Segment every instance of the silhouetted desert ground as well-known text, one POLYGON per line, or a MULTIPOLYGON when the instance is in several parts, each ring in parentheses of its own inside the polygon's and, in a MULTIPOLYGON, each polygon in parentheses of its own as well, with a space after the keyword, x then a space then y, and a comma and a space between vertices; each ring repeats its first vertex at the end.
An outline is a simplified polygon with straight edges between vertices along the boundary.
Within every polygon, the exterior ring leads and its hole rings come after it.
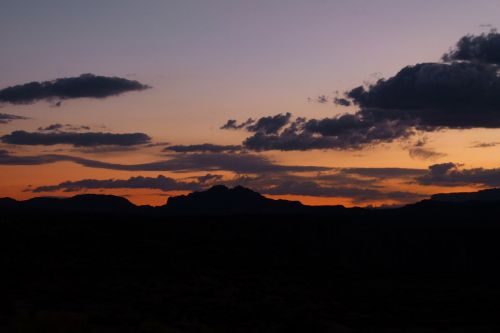
MULTIPOLYGON (((498 332, 500 328, 500 292, 498 263, 500 258, 500 202, 494 200, 449 202, 445 200, 429 200, 398 209, 381 210, 332 207, 291 209, 289 214, 281 210, 288 202, 281 202, 278 210, 260 208, 267 213, 217 210, 210 213, 189 215, 177 204, 177 209, 136 207, 117 197, 86 196, 72 202, 47 199, 33 203, 1 202, 0 235, 1 280, 0 291, 0 331, 9 332, 498 332)), ((246 197, 248 207, 256 207, 253 199, 246 197)), ((187 206, 196 209, 197 199, 187 206)))

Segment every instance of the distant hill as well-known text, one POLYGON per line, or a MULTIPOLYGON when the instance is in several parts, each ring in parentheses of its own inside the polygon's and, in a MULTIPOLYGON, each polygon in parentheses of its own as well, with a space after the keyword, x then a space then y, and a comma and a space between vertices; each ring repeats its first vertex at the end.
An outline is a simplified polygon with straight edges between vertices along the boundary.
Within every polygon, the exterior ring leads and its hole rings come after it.
POLYGON ((106 213, 111 214, 128 212, 133 210, 137 207, 126 199, 122 197, 110 195, 84 194, 68 198, 46 197, 40 197, 34 198, 24 201, 17 201, 10 198, 0 198, 0 208, 6 210, 17 210, 21 212, 64 213, 106 213))
POLYGON ((476 192, 468 192, 448 193, 444 193, 436 194, 431 196, 431 200, 435 201, 444 202, 457 202, 478 201, 485 202, 500 201, 500 189, 496 188, 492 189, 481 190, 476 192))

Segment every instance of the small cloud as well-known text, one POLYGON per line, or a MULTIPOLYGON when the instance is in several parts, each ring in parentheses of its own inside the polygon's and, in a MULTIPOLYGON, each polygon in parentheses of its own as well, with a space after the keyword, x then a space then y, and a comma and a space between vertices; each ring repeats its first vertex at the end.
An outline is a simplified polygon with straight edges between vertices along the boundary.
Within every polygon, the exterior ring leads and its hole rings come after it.
POLYGON ((207 143, 202 144, 188 145, 175 145, 164 148, 163 151, 171 151, 179 153, 207 152, 212 153, 233 152, 241 150, 243 146, 237 145, 219 145, 207 143))
POLYGON ((414 159, 429 160, 435 160, 446 156, 446 154, 438 152, 432 149, 419 147, 414 147, 409 150, 410 157, 414 159))
POLYGON ((329 97, 325 95, 321 95, 316 98, 316 102, 321 103, 319 104, 324 104, 329 102, 329 97))
POLYGON ((0 113, 0 124, 6 124, 11 122, 15 120, 25 120, 29 118, 27 118, 22 116, 14 115, 10 114, 0 113))
POLYGON ((346 107, 351 105, 351 102, 348 100, 344 98, 339 98, 337 96, 334 100, 334 104, 341 106, 346 106, 346 107))
POLYGON ((0 90, 0 103, 21 104, 31 104, 41 100, 45 100, 50 102, 54 100, 59 100, 52 105, 57 107, 61 105, 61 100, 80 98, 95 98, 99 99, 122 94, 131 91, 139 91, 150 88, 150 87, 139 82, 118 77, 113 77, 99 76, 92 74, 83 74, 77 77, 59 78, 51 81, 35 82, 12 86, 0 90))
POLYGON ((494 147, 500 144, 500 142, 480 142, 477 141, 473 142, 472 146, 469 147, 471 148, 487 148, 494 147))

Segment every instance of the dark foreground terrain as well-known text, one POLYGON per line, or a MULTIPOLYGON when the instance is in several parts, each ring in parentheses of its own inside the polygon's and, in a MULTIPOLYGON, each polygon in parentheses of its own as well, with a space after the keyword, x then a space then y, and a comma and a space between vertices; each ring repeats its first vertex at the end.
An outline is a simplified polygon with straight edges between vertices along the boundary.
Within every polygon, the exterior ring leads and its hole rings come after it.
POLYGON ((122 198, 102 196, 82 196, 71 199, 38 199, 22 202, 0 199, 0 332, 311 332, 500 332, 500 200, 494 195, 451 197, 441 196, 402 208, 389 210, 347 209, 340 207, 311 208, 292 202, 273 202, 243 188, 231 190, 219 187, 193 196, 171 199, 165 207, 135 207, 122 198))

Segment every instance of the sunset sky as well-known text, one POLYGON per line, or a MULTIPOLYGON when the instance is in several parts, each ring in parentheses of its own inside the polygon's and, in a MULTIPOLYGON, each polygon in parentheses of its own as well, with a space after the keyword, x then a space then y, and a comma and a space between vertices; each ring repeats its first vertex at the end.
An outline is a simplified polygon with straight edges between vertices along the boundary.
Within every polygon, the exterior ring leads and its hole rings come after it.
POLYGON ((216 184, 243 185, 270 197, 298 200, 308 204, 341 204, 349 206, 398 205, 423 199, 434 193, 476 190, 500 186, 500 33, 500 0, 403 1, 399 0, 261 0, 67 1, 3 0, 0 5, 0 171, 0 195, 22 200, 36 196, 70 196, 82 193, 106 193, 124 196, 136 204, 163 205, 168 196, 202 190, 216 184))

